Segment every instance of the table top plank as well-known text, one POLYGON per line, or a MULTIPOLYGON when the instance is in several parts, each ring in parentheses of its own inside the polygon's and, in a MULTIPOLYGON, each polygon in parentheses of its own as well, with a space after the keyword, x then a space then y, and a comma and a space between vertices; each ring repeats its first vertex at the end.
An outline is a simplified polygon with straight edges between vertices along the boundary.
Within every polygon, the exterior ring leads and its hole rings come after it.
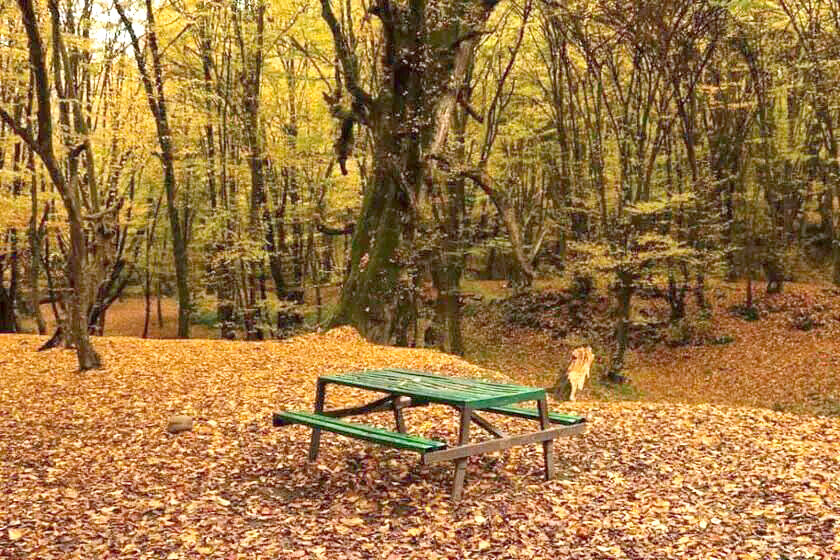
POLYGON ((331 383, 419 398, 432 402, 479 408, 489 406, 498 406, 545 398, 545 389, 488 381, 444 376, 426 372, 393 368, 359 371, 336 375, 322 376, 321 380, 331 383))

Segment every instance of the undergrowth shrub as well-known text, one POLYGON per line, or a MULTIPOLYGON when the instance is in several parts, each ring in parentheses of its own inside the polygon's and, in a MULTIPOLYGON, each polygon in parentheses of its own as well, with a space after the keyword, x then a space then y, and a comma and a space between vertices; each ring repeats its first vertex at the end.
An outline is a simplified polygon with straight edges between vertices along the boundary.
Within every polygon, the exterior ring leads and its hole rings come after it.
POLYGON ((738 304, 733 306, 729 308, 730 313, 741 318, 745 320, 752 321, 757 321, 760 317, 757 307, 753 306, 749 306, 742 304, 738 304))
POLYGON ((217 326, 218 318, 217 310, 213 309, 199 308, 192 314, 192 324, 204 326, 210 328, 214 328, 217 326))
POLYGON ((671 346, 700 345, 708 344, 714 340, 711 318, 708 313, 703 312, 689 315, 673 323, 667 327, 666 336, 666 342, 671 346))

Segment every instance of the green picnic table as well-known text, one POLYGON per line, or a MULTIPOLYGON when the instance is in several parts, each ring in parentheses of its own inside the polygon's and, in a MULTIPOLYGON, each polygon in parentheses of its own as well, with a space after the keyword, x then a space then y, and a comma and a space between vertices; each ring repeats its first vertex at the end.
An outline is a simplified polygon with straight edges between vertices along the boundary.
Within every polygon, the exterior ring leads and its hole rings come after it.
POLYGON ((544 450, 545 477, 550 480, 554 475, 553 442, 557 437, 575 435, 585 432, 585 418, 572 415, 549 413, 545 389, 503 383, 445 376, 419 371, 391 368, 379 370, 370 370, 318 377, 314 413, 302 411, 277 412, 272 420, 275 426, 302 424, 312 428, 309 461, 317 459, 320 442, 320 432, 324 430, 386 446, 420 453, 424 465, 450 460, 456 462, 452 496, 457 501, 462 495, 467 460, 469 456, 506 449, 514 446, 541 443, 544 450), (434 404, 447 405, 459 411, 460 423, 457 443, 453 445, 408 433, 402 411, 407 408, 434 404), (331 384, 347 386, 386 394, 366 404, 349 408, 325 410, 326 387, 331 384), (522 434, 507 435, 478 412, 537 420, 539 428, 522 434), (387 410, 393 411, 397 431, 391 431, 362 424, 344 421, 339 419, 387 410), (470 427, 473 422, 494 438, 474 443, 470 443, 470 427), (536 408, 523 408, 512 405, 536 400, 536 408))

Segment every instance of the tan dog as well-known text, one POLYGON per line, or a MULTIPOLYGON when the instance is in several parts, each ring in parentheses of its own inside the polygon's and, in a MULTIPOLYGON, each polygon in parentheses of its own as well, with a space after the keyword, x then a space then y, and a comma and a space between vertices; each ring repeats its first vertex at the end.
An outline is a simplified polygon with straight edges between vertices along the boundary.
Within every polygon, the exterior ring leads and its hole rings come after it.
POLYGON ((570 401, 575 401, 576 396, 576 392, 582 390, 587 377, 589 375, 591 366, 594 360, 594 354, 590 346, 575 348, 572 353, 572 361, 567 370, 567 375, 571 388, 570 401))

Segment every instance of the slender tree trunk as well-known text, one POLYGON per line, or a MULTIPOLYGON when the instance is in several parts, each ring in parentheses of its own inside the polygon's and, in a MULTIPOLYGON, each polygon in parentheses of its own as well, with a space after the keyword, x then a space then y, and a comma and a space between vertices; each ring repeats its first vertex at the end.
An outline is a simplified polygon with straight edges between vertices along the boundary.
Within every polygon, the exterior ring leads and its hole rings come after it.
POLYGON ((141 337, 146 338, 148 337, 151 315, 151 273, 148 267, 148 258, 147 260, 147 268, 145 272, 144 287, 144 299, 145 303, 144 310, 144 322, 143 331, 141 337))
POLYGON ((11 286, 7 289, 4 284, 5 266, 0 266, 0 333, 13 333, 17 332, 15 314, 15 305, 13 291, 11 286))
POLYGON ((159 278, 156 284, 156 303, 157 321, 159 334, 162 338, 162 334, 164 326, 164 321, 162 309, 162 286, 161 281, 159 278))
POLYGON ((17 233, 14 227, 5 233, 10 250, 8 256, 8 261, 0 258, 0 333, 13 333, 18 332, 18 325, 16 316, 17 298, 18 269, 17 260, 17 233), (6 266, 7 261, 8 262, 9 278, 8 287, 4 286, 4 281, 6 266))
POLYGON ((10 232, 11 242, 11 246, 10 263, 11 267, 10 274, 10 281, 9 292, 11 297, 12 309, 11 320, 15 332, 19 332, 20 328, 17 319, 17 308, 19 297, 20 272, 19 245, 19 236, 17 228, 13 228, 10 232))
MULTIPOLYGON (((246 144, 249 152, 248 159, 251 181, 250 201, 248 227, 251 240, 256 243, 266 244, 263 221, 266 198, 265 163, 260 118, 260 98, 263 61, 263 40, 265 5, 261 0, 253 4, 246 3, 242 9, 234 2, 233 7, 233 24, 239 49, 242 74, 244 117, 243 127, 246 144), (254 23, 254 35, 245 40, 243 28, 245 23, 254 23)), ((260 340, 265 337, 261 326, 265 304, 264 291, 257 285, 263 283, 262 279, 257 277, 263 270, 261 259, 249 259, 247 266, 243 266, 244 273, 243 280, 248 286, 248 308, 246 312, 246 337, 250 340, 260 340)))
POLYGON ((174 151, 164 87, 161 53, 158 46, 152 1, 146 0, 146 27, 147 47, 152 59, 152 71, 147 68, 145 51, 141 47, 136 33, 121 4, 115 1, 114 5, 131 40, 140 76, 143 82, 148 104, 155 121, 158 142, 161 152, 161 160, 164 178, 164 186, 173 247, 178 305, 178 324, 177 337, 182 338, 189 338, 192 311, 190 298, 189 279, 189 267, 187 247, 187 224, 183 222, 178 210, 176 177, 174 166, 174 151))
POLYGON ((631 302, 633 291, 633 280, 625 274, 619 273, 619 285, 617 289, 618 314, 615 331, 616 349, 611 361, 607 376, 608 379, 613 382, 621 382, 625 380, 624 376, 620 373, 623 372, 625 356, 628 345, 630 321, 631 302))
POLYGON ((39 335, 46 334, 46 324, 40 306, 40 287, 41 242, 42 237, 38 220, 38 191, 37 180, 34 173, 34 153, 30 150, 28 168, 32 174, 30 186, 31 211, 28 235, 30 254, 29 282, 30 286, 30 300, 39 335))
MULTIPOLYGON (((834 284, 840 286, 840 239, 837 235, 838 225, 836 225, 833 209, 831 210, 830 223, 832 224, 830 237, 832 249, 833 271, 833 280, 834 284)), ((840 166, 835 159, 835 169, 834 194, 840 208, 840 169, 836 169, 840 166)))
POLYGON ((160 208, 163 196, 159 196, 155 205, 151 218, 151 223, 149 224, 147 219, 147 232, 145 238, 145 263, 144 286, 145 309, 144 314, 144 325, 142 338, 147 338, 149 330, 151 315, 151 256, 160 208))
POLYGON ((178 338, 189 338, 192 312, 190 298, 188 257, 185 236, 182 229, 175 198, 175 174, 171 151, 166 149, 163 154, 169 153, 168 157, 164 154, 164 187, 166 192, 167 204, 174 253, 176 284, 178 300, 178 321, 177 334, 178 338))

